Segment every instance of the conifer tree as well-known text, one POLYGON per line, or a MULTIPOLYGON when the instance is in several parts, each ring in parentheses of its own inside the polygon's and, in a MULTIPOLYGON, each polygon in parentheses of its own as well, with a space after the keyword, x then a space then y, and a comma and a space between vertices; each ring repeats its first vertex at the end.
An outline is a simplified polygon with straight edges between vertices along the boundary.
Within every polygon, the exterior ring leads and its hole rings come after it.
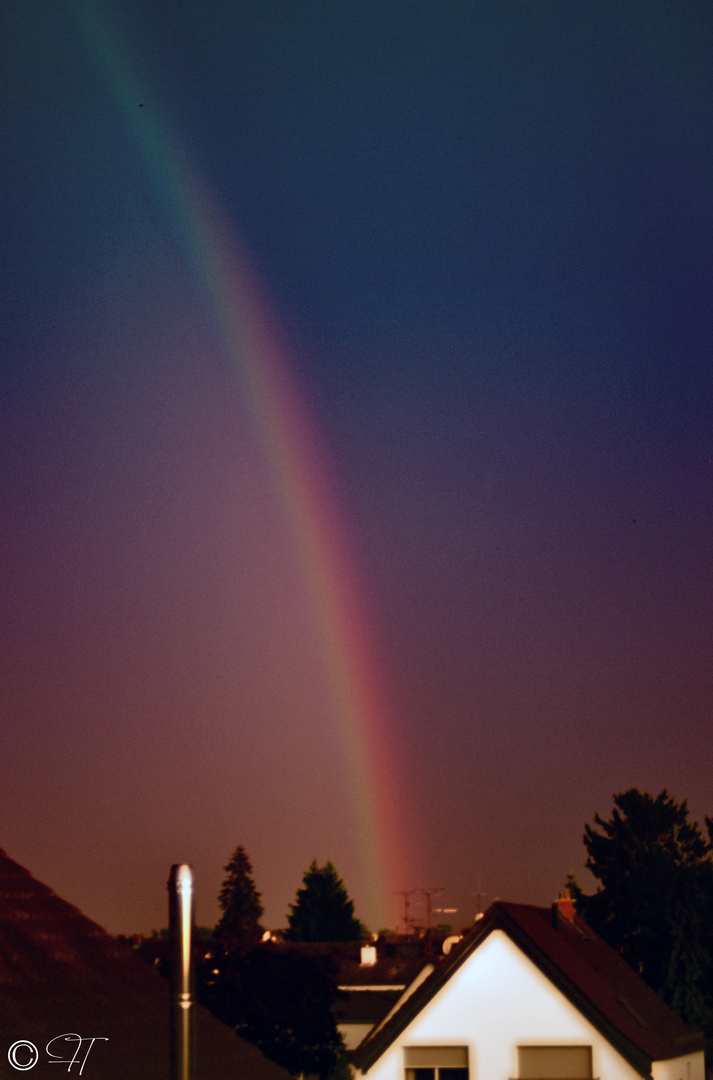
POLYGON ((290 906, 288 938, 293 941, 349 941, 360 940, 366 930, 354 914, 354 905, 333 864, 329 861, 320 869, 314 859, 303 878, 303 887, 297 893, 295 904, 290 906))
POLYGON ((686 800, 679 804, 664 790, 656 797, 634 788, 614 796, 614 811, 609 821, 595 814, 595 827, 585 826, 584 841, 588 855, 586 865, 600 884, 594 894, 586 895, 573 878, 570 882, 578 912, 690 1026, 713 1032, 713 930, 710 923, 713 910, 713 822, 707 818, 708 840, 690 816, 686 800))
POLYGON ((263 931, 260 920, 264 910, 252 876, 252 866, 243 846, 239 845, 235 850, 231 859, 224 869, 227 873, 219 897, 219 904, 223 913, 216 927, 215 935, 227 949, 253 944, 261 938, 263 931))

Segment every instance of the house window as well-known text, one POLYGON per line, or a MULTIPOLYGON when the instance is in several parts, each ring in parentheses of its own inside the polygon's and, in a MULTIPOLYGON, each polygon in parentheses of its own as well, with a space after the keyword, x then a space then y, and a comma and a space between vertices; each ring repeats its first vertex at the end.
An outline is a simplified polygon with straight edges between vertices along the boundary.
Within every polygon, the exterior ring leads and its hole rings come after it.
POLYGON ((468 1048, 461 1046, 443 1046, 439 1047, 408 1047, 404 1048, 405 1080, 469 1080, 468 1059, 468 1048))
POLYGON ((592 1055, 591 1046, 519 1046, 518 1051, 518 1080, 592 1080, 592 1055))

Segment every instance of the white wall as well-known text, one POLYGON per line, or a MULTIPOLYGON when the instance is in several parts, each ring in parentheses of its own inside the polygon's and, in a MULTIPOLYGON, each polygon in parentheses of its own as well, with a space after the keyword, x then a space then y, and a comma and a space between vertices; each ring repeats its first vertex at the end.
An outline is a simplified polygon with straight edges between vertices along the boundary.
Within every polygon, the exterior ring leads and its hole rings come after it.
MULTIPOLYGON (((464 1045, 469 1048, 470 1080, 506 1080, 518 1076, 517 1045, 591 1045, 593 1075, 604 1080, 641 1080, 639 1075, 501 930, 494 930, 368 1072, 369 1080, 403 1080, 403 1047, 423 1045, 464 1045)), ((688 1080, 687 1075, 657 1074, 654 1080, 688 1080)), ((704 1080, 702 1076, 692 1073, 689 1080, 704 1080)))
POLYGON ((705 1068, 704 1051, 695 1054, 691 1054, 664 1061, 654 1062, 652 1068, 653 1080, 705 1080, 705 1068))

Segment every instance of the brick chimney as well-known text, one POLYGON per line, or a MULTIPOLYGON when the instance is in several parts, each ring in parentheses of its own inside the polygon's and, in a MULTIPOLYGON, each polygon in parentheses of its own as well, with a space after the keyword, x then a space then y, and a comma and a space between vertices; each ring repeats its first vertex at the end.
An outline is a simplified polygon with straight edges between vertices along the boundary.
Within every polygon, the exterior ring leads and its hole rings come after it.
POLYGON ((558 899, 552 906, 552 922, 555 929, 559 919, 564 919, 573 924, 575 917, 575 905, 569 887, 566 886, 561 889, 558 899))

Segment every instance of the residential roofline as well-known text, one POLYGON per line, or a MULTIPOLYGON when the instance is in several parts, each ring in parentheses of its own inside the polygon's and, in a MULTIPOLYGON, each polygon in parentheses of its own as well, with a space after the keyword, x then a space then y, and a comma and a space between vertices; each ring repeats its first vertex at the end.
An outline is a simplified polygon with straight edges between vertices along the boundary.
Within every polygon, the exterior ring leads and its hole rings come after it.
MULTIPOLYGON (((466 936, 438 966, 427 980, 412 994, 383 1026, 368 1036, 352 1056, 353 1064, 365 1074, 485 939, 496 929, 502 930, 536 966, 622 1055, 641 1077, 650 1080, 653 1058, 628 1036, 592 1002, 590 998, 529 935, 512 914, 519 909, 535 911, 546 917, 548 910, 495 902, 466 936)), ((679 1053, 670 1057, 698 1051, 704 1047, 705 1037, 688 1029, 690 1033, 674 1038, 680 1045, 679 1053)))

